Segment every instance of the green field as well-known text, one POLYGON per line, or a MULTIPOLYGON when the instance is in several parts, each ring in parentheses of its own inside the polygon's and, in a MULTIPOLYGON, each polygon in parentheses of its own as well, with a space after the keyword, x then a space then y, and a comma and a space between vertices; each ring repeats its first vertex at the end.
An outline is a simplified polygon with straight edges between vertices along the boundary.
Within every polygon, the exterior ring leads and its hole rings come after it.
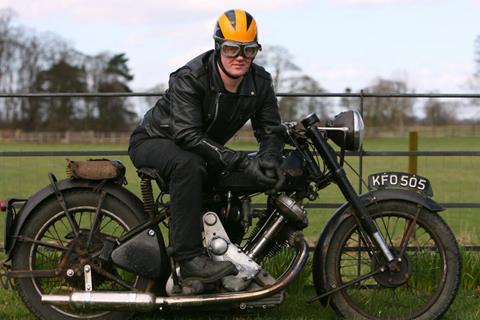
MULTIPOLYGON (((418 174, 428 177, 431 181, 434 192, 434 199, 440 203, 469 203, 480 202, 480 157, 456 156, 452 157, 418 157, 418 174)), ((53 172, 58 179, 65 178, 65 156, 55 157, 0 157, 0 199, 15 197, 27 197, 48 184, 48 172, 53 172)), ((441 215, 449 221, 458 237, 466 243, 479 242, 478 236, 480 232, 480 209, 451 209, 441 215)), ((460 138, 425 138, 419 137, 419 150, 429 151, 436 150, 459 150, 480 151, 480 139, 464 137, 460 138)), ((0 147, 0 151, 27 151, 126 150, 127 146, 119 145, 97 145, 93 144, 75 145, 63 145, 5 144, 0 147)), ((392 171, 408 171, 408 159, 404 157, 364 157, 363 164, 363 177, 375 172, 392 171)), ((378 138, 366 140, 364 149, 368 151, 408 151, 408 145, 407 138, 378 138)), ((323 223, 334 210, 313 210, 309 216, 311 223, 305 234, 314 239, 321 230, 323 223)), ((139 195, 139 181, 128 156, 117 156, 113 158, 121 160, 127 168, 128 189, 139 195)), ((335 185, 331 185, 319 193, 318 203, 343 203, 344 199, 335 185)), ((352 171, 346 168, 354 186, 358 187, 358 179, 352 171)), ((354 157, 347 157, 347 161, 358 170, 358 159, 354 157)), ((254 150, 256 145, 235 145, 236 149, 254 150)), ((73 159, 87 159, 91 157, 69 157, 73 159)), ((260 203, 264 198, 260 197, 255 200, 260 203)))
MULTIPOLYGON (((442 203, 467 203, 480 202, 480 157, 454 156, 456 157, 418 157, 418 174, 429 178, 433 187, 435 201, 442 203)), ((0 199, 12 197, 27 197, 48 184, 47 172, 52 172, 60 179, 65 177, 65 157, 34 157, 24 158, 0 157, 0 199)), ((334 313, 328 308, 324 308, 319 304, 307 305, 303 301, 314 294, 310 286, 304 291, 291 294, 284 305, 277 309, 266 312, 257 312, 248 316, 238 313, 233 313, 233 318, 240 319, 259 317, 263 319, 335 319, 334 313)), ((465 245, 480 245, 480 209, 451 209, 441 214, 451 226, 460 242, 465 245)), ((419 150, 426 151, 430 150, 441 151, 463 150, 480 151, 480 139, 467 137, 457 138, 419 138, 419 150)), ((463 289, 452 308, 445 319, 478 319, 480 315, 479 291, 463 289)), ((125 145, 97 145, 93 144, 73 145, 63 145, 5 144, 0 147, 0 151, 43 151, 86 150, 127 150, 125 145)), ((364 165, 363 172, 364 178, 370 173, 386 171, 408 171, 408 161, 407 157, 364 157, 364 165)), ((1 298, 0 305, 0 319, 29 319, 28 311, 20 304, 15 292, 0 289, 1 298)), ((367 140, 363 149, 369 151, 408 151, 408 142, 406 138, 379 138, 367 140)), ((315 241, 321 231, 326 220, 332 215, 333 209, 309 210, 310 226, 304 231, 309 241, 315 241)), ((139 195, 139 183, 134 169, 127 156, 112 157, 119 159, 127 166, 128 188, 139 195)), ((321 191, 317 202, 332 203, 340 203, 344 201, 334 184, 321 191)), ((213 319, 225 317, 221 315, 201 314, 201 319, 213 319)), ((358 161, 354 156, 346 159, 354 168, 358 168, 358 161)), ((235 148, 246 150, 254 150, 255 145, 236 145, 235 148)), ((348 174, 355 186, 358 186, 358 179, 350 169, 348 174)), ((3 242, 3 215, 0 220, 0 243, 3 242)), ((154 319, 155 315, 144 315, 139 319, 154 319)), ((178 314, 166 315, 167 319, 178 318, 178 314)), ((478 281, 479 270, 473 271, 478 275, 473 281, 478 281)), ((85 159, 91 157, 70 157, 74 159, 85 159)), ((259 197, 255 201, 262 202, 265 197, 259 197)), ((200 315, 184 315, 190 318, 200 315)), ((469 287, 480 286, 478 282, 469 287)), ((307 280, 307 284, 312 280, 307 280)))

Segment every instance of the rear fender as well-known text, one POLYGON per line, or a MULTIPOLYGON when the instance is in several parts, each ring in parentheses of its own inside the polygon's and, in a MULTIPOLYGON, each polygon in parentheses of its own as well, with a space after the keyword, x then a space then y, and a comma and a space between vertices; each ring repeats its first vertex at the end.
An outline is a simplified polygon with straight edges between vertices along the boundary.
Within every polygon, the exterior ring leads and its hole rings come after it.
MULTIPOLYGON (((16 244, 17 238, 20 234, 25 223, 38 206, 48 199, 55 196, 55 192, 53 189, 52 185, 48 185, 30 197, 27 202, 23 205, 10 227, 5 230, 5 251, 9 260, 12 252, 16 244)), ((117 184, 107 182, 102 188, 107 194, 112 196, 123 202, 137 218, 140 221, 145 221, 147 218, 143 210, 143 206, 141 200, 131 192, 117 184)), ((81 189, 92 190, 99 185, 99 181, 65 179, 57 182, 57 186, 60 191, 64 192, 68 190, 81 189)))
MULTIPOLYGON (((313 263, 312 269, 314 281, 318 296, 324 292, 324 285, 326 281, 326 274, 325 261, 332 238, 339 226, 348 218, 353 214, 353 209, 348 201, 337 209, 330 219, 325 225, 319 237, 314 250, 313 263)), ((440 205, 430 198, 419 193, 402 189, 381 189, 365 193, 359 196, 363 204, 367 207, 375 203, 392 200, 401 200, 411 202, 419 205, 431 211, 437 212, 445 210, 440 205)), ((322 304, 327 304, 328 298, 321 299, 322 304)))

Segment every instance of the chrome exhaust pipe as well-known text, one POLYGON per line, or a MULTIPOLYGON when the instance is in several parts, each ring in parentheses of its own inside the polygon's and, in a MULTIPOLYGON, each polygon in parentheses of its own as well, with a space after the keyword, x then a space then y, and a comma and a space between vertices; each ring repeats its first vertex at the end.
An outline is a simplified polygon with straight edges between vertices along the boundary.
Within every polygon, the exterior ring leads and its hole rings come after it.
POLYGON ((152 311, 156 308, 155 301, 155 295, 147 293, 125 292, 105 292, 81 291, 79 292, 75 292, 70 295, 42 295, 41 301, 44 303, 59 306, 71 306, 77 309, 117 310, 130 311, 152 311))
POLYGON ((297 249, 297 253, 289 268, 273 285, 253 291, 230 293, 226 293, 199 295, 163 297, 156 297, 152 294, 148 293, 124 292, 101 292, 89 291, 75 292, 70 295, 42 295, 42 302, 53 305, 62 306, 68 305, 78 309, 94 309, 117 310, 142 311, 152 311, 157 308, 166 309, 175 309, 185 307, 242 302, 262 299, 279 292, 294 280, 303 268, 308 258, 308 245, 301 235, 295 241, 295 246, 297 249))

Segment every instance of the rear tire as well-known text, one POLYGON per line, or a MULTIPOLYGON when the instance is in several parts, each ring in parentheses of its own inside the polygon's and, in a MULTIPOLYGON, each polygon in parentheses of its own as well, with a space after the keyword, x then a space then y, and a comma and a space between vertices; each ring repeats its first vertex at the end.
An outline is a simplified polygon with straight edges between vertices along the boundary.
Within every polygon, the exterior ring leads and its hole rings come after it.
MULTIPOLYGON (((86 243, 100 195, 89 190, 71 190, 63 193, 69 212, 73 215, 81 230, 81 236, 75 238, 66 217, 55 196, 48 199, 32 212, 22 229, 21 234, 25 237, 66 247, 77 246, 79 250, 73 250, 73 254, 69 256, 64 251, 43 245, 19 240, 13 254, 12 264, 13 270, 50 270, 59 268, 63 270, 62 274, 57 277, 43 278, 15 278, 16 289, 28 309, 37 317, 44 320, 59 319, 63 320, 82 319, 127 319, 132 316, 132 312, 88 311, 81 311, 68 307, 59 307, 45 304, 41 302, 41 294, 54 294, 65 295, 75 291, 85 291, 82 269, 84 264, 90 264, 99 263, 101 268, 116 276, 142 292, 146 289, 148 280, 135 275, 96 258, 91 257, 90 253, 81 253, 82 246, 86 243), (75 275, 69 277, 65 274, 68 269, 75 270, 75 275), (62 259, 65 265, 59 266, 62 259)), ((103 217, 100 226, 100 233, 93 239, 91 247, 94 254, 102 249, 103 244, 101 239, 107 237, 115 239, 142 222, 119 200, 108 195, 104 199, 102 206, 103 217)), ((92 274, 93 290, 115 291, 128 289, 93 271, 92 274)))
MULTIPOLYGON (((437 319, 445 313, 455 298, 460 283, 461 261, 458 245, 452 231, 439 215, 415 204, 404 201, 387 201, 370 205, 367 209, 374 222, 397 259, 402 257, 399 272, 386 271, 361 281, 357 284, 330 295, 330 303, 338 314, 349 319, 437 319), (409 224, 415 217, 417 210, 420 210, 413 235, 410 239, 403 256, 399 257, 400 244, 409 224)), ((316 289, 331 290, 379 268, 386 261, 379 261, 367 255, 364 242, 360 240, 356 222, 353 216, 349 216, 337 229, 331 240, 326 259, 326 287, 316 289)))

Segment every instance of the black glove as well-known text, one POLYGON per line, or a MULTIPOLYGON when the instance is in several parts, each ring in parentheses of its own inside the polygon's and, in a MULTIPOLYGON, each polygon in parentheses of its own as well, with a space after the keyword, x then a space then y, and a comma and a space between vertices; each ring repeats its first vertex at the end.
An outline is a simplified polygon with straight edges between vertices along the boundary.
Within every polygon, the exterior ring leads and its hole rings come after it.
POLYGON ((244 172, 254 179, 259 183, 266 186, 270 187, 276 184, 277 180, 275 177, 270 177, 265 174, 260 165, 258 158, 250 158, 246 156, 240 161, 238 166, 238 170, 244 172))
POLYGON ((265 172, 266 176, 271 177, 269 178, 274 178, 276 182, 273 187, 273 191, 278 191, 282 186, 285 182, 286 178, 280 166, 280 161, 277 157, 271 156, 265 156, 260 158, 259 162, 261 169, 265 172))

